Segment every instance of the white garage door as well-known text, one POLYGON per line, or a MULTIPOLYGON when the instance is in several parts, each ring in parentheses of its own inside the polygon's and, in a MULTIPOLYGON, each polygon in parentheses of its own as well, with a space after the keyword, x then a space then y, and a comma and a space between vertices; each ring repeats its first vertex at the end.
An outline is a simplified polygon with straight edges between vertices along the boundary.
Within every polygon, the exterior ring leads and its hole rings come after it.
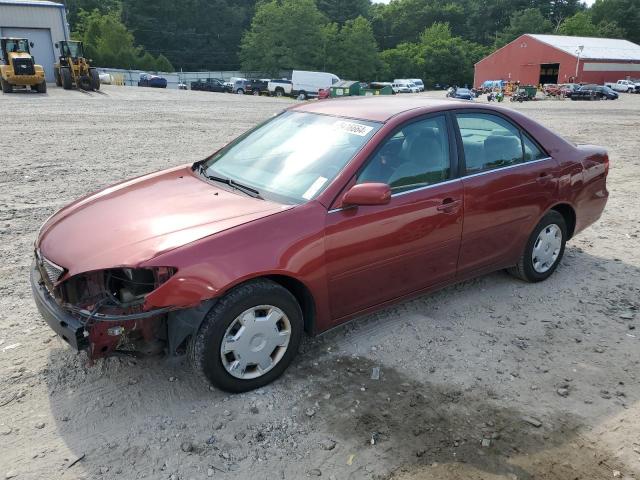
POLYGON ((31 53, 34 57, 35 63, 43 66, 47 80, 52 83, 54 80, 53 66, 55 62, 54 48, 51 37, 50 29, 15 28, 3 27, 1 32, 3 37, 9 37, 26 38, 35 45, 31 49, 31 53))

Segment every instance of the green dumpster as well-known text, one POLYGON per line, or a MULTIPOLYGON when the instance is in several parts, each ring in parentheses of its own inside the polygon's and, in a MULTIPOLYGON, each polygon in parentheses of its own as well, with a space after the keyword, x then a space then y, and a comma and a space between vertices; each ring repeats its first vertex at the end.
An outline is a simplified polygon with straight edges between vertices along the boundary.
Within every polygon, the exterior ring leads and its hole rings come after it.
POLYGON ((355 81, 341 81, 331 86, 331 98, 349 96, 354 96, 361 95, 362 88, 359 82, 355 81))
POLYGON ((386 95, 391 95, 394 93, 391 85, 387 83, 377 82, 373 82, 369 84, 368 88, 362 90, 361 95, 369 96, 386 95))

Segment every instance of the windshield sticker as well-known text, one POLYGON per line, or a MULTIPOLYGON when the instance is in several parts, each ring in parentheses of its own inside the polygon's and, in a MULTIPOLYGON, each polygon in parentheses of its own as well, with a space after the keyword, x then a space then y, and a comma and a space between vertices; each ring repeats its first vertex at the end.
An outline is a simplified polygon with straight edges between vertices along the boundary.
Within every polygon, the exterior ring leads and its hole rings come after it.
POLYGON ((334 124, 334 128, 338 129, 344 132, 360 136, 366 136, 373 128, 373 127, 356 123, 344 121, 339 121, 334 124))
POLYGON ((307 200, 311 199, 326 182, 328 178, 322 177, 318 177, 316 180, 303 195, 303 198, 307 200))

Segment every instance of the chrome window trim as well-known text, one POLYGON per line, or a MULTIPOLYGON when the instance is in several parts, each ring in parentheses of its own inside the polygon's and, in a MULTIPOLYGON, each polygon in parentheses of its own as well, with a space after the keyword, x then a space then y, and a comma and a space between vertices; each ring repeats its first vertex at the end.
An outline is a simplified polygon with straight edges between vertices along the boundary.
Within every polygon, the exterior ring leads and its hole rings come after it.
POLYGON ((470 174, 466 174, 459 178, 463 179, 470 178, 487 174, 495 172, 514 168, 526 165, 537 163, 544 161, 550 160, 553 158, 549 156, 541 159, 538 159, 510 165, 487 170, 480 172, 470 174))

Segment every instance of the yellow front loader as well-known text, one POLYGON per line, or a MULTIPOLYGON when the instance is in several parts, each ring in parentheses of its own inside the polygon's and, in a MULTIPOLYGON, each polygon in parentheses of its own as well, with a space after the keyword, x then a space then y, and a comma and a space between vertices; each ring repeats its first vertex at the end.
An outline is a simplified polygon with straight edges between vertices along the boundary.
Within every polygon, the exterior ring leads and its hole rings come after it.
POLYGON ((84 52, 83 43, 78 41, 61 41, 56 45, 60 50, 59 62, 55 64, 54 70, 56 85, 68 90, 75 87, 84 90, 99 90, 100 86, 100 82, 99 75, 96 69, 90 66, 90 60, 86 59, 84 52))
POLYGON ((4 93, 12 93, 15 87, 24 88, 28 87, 40 93, 46 93, 47 87, 44 70, 42 66, 36 65, 30 51, 30 46, 34 46, 27 39, 19 38, 0 38, 0 87, 4 93))

